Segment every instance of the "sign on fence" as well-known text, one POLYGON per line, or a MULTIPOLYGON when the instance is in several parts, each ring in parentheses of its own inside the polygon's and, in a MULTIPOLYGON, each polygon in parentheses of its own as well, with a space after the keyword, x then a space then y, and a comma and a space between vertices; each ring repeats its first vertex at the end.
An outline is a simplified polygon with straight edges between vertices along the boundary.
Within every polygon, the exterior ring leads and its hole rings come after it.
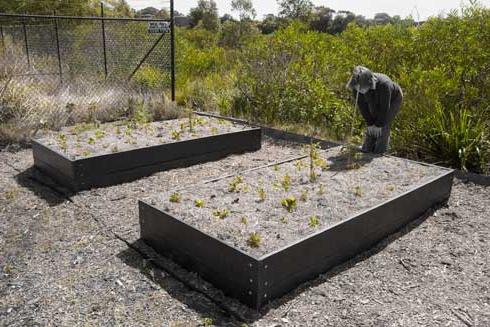
POLYGON ((148 32, 151 33, 156 33, 160 34, 165 33, 169 33, 170 31, 170 22, 164 21, 160 22, 156 21, 150 21, 152 22, 148 22, 148 32))

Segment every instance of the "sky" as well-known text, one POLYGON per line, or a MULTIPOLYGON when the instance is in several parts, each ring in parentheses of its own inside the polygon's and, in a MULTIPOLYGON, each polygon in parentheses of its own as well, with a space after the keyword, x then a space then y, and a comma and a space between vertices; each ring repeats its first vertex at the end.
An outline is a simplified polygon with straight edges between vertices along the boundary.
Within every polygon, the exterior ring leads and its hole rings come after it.
MULTIPOLYGON (((347 10, 365 16, 372 19, 375 13, 386 12, 392 16, 399 15, 403 18, 412 15, 415 20, 424 20, 431 16, 435 16, 448 13, 452 9, 459 8, 462 3, 467 3, 469 0, 406 0, 402 1, 388 0, 373 0, 369 1, 363 0, 313 0, 314 5, 321 5, 329 7, 335 10, 347 10)), ((276 0, 252 0, 257 13, 257 18, 262 18, 265 14, 272 13, 277 14, 278 9, 276 0)), ((156 8, 169 7, 169 0, 126 0, 134 9, 140 9, 151 6, 156 8)), ((175 9, 182 13, 187 14, 191 8, 196 6, 197 0, 175 0, 175 9)), ((231 13, 231 0, 216 0, 220 14, 231 13)), ((490 0, 479 0, 485 6, 490 7, 490 0)))

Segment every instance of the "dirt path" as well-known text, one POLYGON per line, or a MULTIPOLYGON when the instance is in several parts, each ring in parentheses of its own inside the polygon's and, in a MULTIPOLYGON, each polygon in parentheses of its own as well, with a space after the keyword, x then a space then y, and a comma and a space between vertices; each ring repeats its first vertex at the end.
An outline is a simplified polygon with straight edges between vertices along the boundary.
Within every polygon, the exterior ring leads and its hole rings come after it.
MULTIPOLYGON (((62 194, 31 179, 32 153, 28 150, 12 153, 0 152, 0 325, 9 326, 115 326, 196 326, 212 322, 218 326, 240 326, 245 322, 250 326, 490 326, 490 188, 456 181, 448 205, 409 226, 399 233, 380 243, 377 247, 307 284, 255 314, 167 260, 156 256, 138 240, 139 231, 136 204, 137 199, 150 193, 188 184, 248 168, 266 164, 303 153, 296 146, 268 143, 257 153, 230 157, 221 161, 160 173, 132 183, 84 192, 67 198, 62 194), (185 286, 180 280, 190 283, 193 287, 185 286)), ((49 185, 49 180, 42 179, 44 184, 49 185)))

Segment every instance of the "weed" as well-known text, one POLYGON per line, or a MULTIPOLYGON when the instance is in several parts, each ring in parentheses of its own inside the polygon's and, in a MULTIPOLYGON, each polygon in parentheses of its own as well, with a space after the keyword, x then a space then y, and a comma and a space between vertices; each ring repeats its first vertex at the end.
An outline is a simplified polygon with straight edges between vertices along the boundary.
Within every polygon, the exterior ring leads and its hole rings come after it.
POLYGON ((208 123, 206 119, 201 117, 200 117, 196 119, 196 122, 201 126, 203 126, 207 124, 208 123))
POLYGON ((284 175, 282 180, 281 181, 281 185, 282 187, 286 192, 289 191, 291 184, 291 177, 287 174, 285 175, 284 175))
POLYGON ((95 124, 91 123, 83 123, 75 126, 71 129, 72 133, 77 134, 78 134, 95 129, 96 128, 95 124))
POLYGON ((189 124, 188 122, 189 128, 189 132, 192 133, 193 133, 194 128, 193 127, 194 114, 192 109, 188 109, 188 118, 189 124))
POLYGON ((229 216, 230 213, 228 209, 222 209, 220 210, 215 210, 213 213, 213 215, 221 219, 224 219, 229 216))
POLYGON ((182 198, 181 194, 179 193, 174 193, 170 195, 169 200, 170 202, 175 203, 180 203, 182 198))
POLYGON ((119 149, 117 145, 115 145, 111 148, 111 152, 114 153, 120 152, 119 151, 119 149))
POLYGON ((291 213, 296 209, 297 205, 297 201, 295 197, 289 197, 281 200, 281 205, 290 213, 291 213))
POLYGON ((217 135, 219 132, 217 128, 216 127, 212 127, 211 130, 211 134, 213 135, 217 135))
POLYGON ((306 167, 306 165, 303 160, 300 160, 296 162, 295 161, 294 165, 298 171, 302 171, 302 169, 306 167))
POLYGON ((266 190, 265 192, 264 188, 261 187, 257 189, 257 193, 259 198, 259 202, 264 202, 266 199, 266 190))
POLYGON ((87 141, 88 144, 91 145, 95 144, 95 140, 96 142, 95 138, 91 137, 89 137, 87 141))
POLYGON ((273 170, 275 171, 279 171, 280 169, 279 164, 278 166, 277 164, 273 166, 273 170))
POLYGON ((242 176, 235 176, 229 183, 228 191, 234 193, 239 193, 241 189, 241 187, 240 187, 243 182, 243 180, 242 176))
POLYGON ((257 248, 260 246, 261 242, 261 237, 259 233, 255 232, 250 234, 248 239, 247 242, 248 245, 253 248, 257 248))
POLYGON ((118 125, 115 130, 116 135, 120 135, 121 133, 120 127, 118 125))
POLYGON ((281 216, 280 218, 280 222, 284 224, 287 224, 288 222, 287 218, 285 216, 281 216))
POLYGON ((214 320, 211 318, 203 318, 202 323, 203 326, 212 326, 214 324, 214 320))
POLYGON ((364 196, 363 195, 363 192, 361 186, 357 186, 355 187, 353 192, 355 196, 360 197, 364 196))
POLYGON ((129 137, 132 137, 132 130, 130 126, 126 126, 128 127, 125 129, 125 135, 129 137))
POLYGON ((199 200, 195 200, 195 203, 194 201, 196 207, 201 208, 203 208, 205 205, 205 201, 203 200, 197 199, 199 200))
POLYGON ((246 217, 242 217, 240 222, 244 225, 248 225, 248 219, 246 217))
POLYGON ((5 199, 10 201, 15 199, 19 193, 19 190, 15 188, 13 189, 5 192, 5 199))
POLYGON ((319 226, 320 225, 320 221, 318 217, 319 216, 313 216, 309 218, 309 226, 313 228, 315 228, 319 226))

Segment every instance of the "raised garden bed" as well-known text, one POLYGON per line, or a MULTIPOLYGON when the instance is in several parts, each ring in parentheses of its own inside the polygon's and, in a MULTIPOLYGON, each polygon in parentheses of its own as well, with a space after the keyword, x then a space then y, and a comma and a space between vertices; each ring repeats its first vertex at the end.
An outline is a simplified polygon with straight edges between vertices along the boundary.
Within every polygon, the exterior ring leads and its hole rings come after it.
POLYGON ((119 122, 99 125, 87 124, 66 128, 59 132, 51 132, 41 138, 32 140, 33 153, 35 166, 49 175, 59 183, 74 191, 116 184, 134 180, 161 171, 219 159, 231 154, 258 150, 261 146, 261 130, 233 123, 225 120, 199 116, 194 116, 191 122, 188 118, 151 123, 119 122))
POLYGON ((377 157, 345 151, 340 146, 324 151, 314 149, 305 158, 257 169, 185 189, 170 191, 150 197, 139 203, 141 231, 142 239, 161 254, 167 256, 188 269, 196 272, 231 296, 254 308, 259 308, 271 300, 286 293, 303 282, 313 278, 359 253, 423 214, 428 209, 447 200, 451 191, 453 171, 438 167, 387 156, 377 157))

